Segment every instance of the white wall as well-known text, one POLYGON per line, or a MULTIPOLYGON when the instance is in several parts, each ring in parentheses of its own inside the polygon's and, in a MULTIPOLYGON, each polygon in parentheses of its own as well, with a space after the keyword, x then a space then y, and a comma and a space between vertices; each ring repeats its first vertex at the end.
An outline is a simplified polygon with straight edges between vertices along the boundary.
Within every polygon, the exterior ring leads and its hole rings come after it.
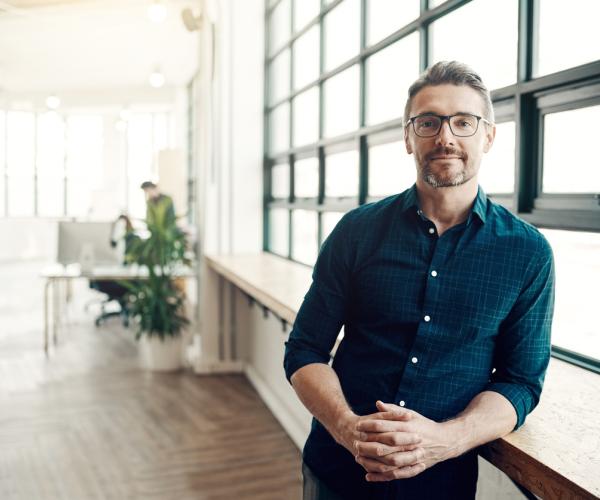
POLYGON ((55 259, 57 248, 57 222, 50 219, 41 219, 21 217, 13 218, 0 218, 0 235, 2 235, 2 243, 0 247, 0 262, 11 262, 19 260, 38 260, 51 261, 55 259))
POLYGON ((198 217, 202 239, 202 250, 207 253, 255 252, 262 249, 262 209, 263 63, 263 45, 264 7, 263 0, 208 0, 205 5, 205 20, 201 36, 202 57, 199 76, 199 127, 198 148, 200 159, 198 169, 198 192, 199 206, 198 217))

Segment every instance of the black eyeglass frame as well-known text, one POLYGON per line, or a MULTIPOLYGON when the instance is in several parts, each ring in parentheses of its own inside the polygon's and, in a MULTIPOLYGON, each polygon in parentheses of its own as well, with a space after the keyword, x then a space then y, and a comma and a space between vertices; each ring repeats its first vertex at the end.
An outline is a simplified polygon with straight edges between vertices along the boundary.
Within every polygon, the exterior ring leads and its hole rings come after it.
POLYGON ((451 115, 440 115, 433 113, 424 113, 410 118, 404 126, 408 126, 412 122, 414 134, 422 138, 429 138, 437 136, 440 132, 444 122, 447 121, 451 132, 455 137, 472 137, 478 132, 480 120, 491 126, 495 124, 480 116, 470 113, 458 113, 451 115), (477 119, 477 125, 473 133, 468 135, 457 135, 452 128, 450 119, 457 116, 469 116, 477 119), (416 130, 414 122, 416 119, 423 117, 436 117, 440 119, 440 124, 437 131, 433 134, 424 136, 419 134, 416 130))

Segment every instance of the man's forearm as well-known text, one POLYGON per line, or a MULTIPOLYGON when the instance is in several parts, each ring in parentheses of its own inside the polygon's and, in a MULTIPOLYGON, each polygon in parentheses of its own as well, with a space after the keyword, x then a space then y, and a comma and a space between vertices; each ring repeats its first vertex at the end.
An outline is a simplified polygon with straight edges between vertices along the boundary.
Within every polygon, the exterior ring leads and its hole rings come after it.
POLYGON ((517 420, 516 411, 510 402, 500 394, 492 391, 484 391, 476 396, 462 412, 454 418, 442 423, 448 436, 455 436, 455 444, 451 458, 458 456, 476 447, 509 434, 515 427, 517 420))
POLYGON ((291 377, 291 382, 299 398, 312 415, 325 426, 335 440, 350 450, 352 446, 351 436, 356 433, 353 428, 353 422, 358 418, 351 409, 345 399, 338 376, 330 366, 322 363, 312 363, 297 370, 291 377))

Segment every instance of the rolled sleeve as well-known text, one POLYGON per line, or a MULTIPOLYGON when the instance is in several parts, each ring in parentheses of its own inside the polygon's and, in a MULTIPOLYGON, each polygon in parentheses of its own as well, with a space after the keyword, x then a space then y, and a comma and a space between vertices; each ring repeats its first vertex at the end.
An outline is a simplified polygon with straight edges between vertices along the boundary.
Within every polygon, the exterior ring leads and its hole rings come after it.
POLYGON ((494 364, 495 370, 486 389, 503 395, 515 408, 517 419, 515 430, 524 423, 527 415, 535 408, 539 401, 551 351, 551 327, 554 305, 554 265, 551 247, 540 234, 541 241, 540 248, 536 253, 526 274, 527 283, 509 314, 501 326, 494 356, 494 364))
POLYGON ((338 224, 323 245, 313 271, 313 281, 298 313, 285 348, 284 365, 286 377, 289 381, 294 373, 303 366, 313 363, 329 363, 330 353, 345 320, 348 300, 351 267, 350 260, 348 213, 338 224))

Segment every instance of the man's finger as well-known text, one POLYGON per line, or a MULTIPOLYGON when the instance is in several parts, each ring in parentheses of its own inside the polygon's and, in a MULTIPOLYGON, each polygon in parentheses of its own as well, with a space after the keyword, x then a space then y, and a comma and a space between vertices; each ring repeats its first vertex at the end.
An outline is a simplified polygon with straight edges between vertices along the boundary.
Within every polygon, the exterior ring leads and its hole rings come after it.
POLYGON ((409 466, 395 469, 394 470, 380 473, 378 472, 368 472, 365 477, 368 482, 376 482, 389 481, 397 479, 403 479, 413 477, 421 473, 427 468, 424 462, 409 466))
POLYGON ((407 432, 388 432, 376 433, 361 433, 361 437, 365 439, 356 440, 355 447, 368 444, 369 443, 380 444, 394 449, 398 451, 407 451, 414 448, 421 443, 422 439, 418 434, 407 432))
POLYGON ((356 456, 355 461, 361 465, 367 472, 378 473, 380 474, 394 470, 398 466, 386 464, 378 460, 360 456, 356 456))
MULTIPOLYGON (((354 456, 356 461, 365 467, 365 464, 370 464, 375 461, 394 468, 410 466, 418 463, 424 458, 424 450, 421 448, 417 448, 411 451, 391 453, 383 456, 376 457, 365 457, 361 455, 354 456)), ((372 472, 384 472, 377 469, 372 472)))
POLYGON ((410 432, 406 422, 396 420, 378 419, 371 419, 369 420, 363 420, 358 422, 357 429, 360 432, 410 432))

